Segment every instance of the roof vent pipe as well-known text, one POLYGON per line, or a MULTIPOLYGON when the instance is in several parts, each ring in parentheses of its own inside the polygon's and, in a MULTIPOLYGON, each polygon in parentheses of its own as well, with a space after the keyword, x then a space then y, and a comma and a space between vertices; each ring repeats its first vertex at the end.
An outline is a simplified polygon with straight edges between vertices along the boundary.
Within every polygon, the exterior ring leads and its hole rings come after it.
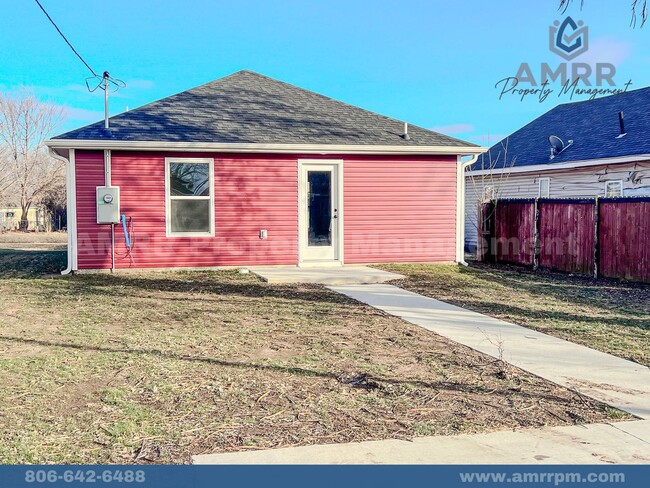
POLYGON ((402 137, 406 140, 410 140, 411 139, 408 133, 408 123, 405 122, 404 125, 404 133, 402 137))
POLYGON ((626 135, 624 117, 624 112, 620 111, 618 115, 619 116, 619 120, 620 134, 616 138, 620 138, 626 135))
POLYGON ((104 71, 103 74, 102 79, 104 94, 105 116, 104 125, 105 129, 109 129, 109 100, 108 83, 110 76, 108 71, 104 71))

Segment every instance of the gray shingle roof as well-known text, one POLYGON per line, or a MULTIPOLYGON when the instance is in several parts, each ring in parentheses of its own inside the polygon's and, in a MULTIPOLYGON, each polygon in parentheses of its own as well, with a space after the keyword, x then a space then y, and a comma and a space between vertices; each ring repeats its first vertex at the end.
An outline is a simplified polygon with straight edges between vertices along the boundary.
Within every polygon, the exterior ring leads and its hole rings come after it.
POLYGON ((104 130, 103 121, 54 137, 60 139, 226 143, 307 144, 475 147, 476 145, 409 124, 410 141, 402 138, 404 123, 250 71, 241 71, 200 86, 110 118, 110 131, 104 130))
POLYGON ((586 101, 562 104, 557 106, 512 134, 492 147, 489 152, 480 156, 473 169, 510 167, 529 166, 644 154, 650 154, 650 87, 586 101), (547 138, 551 135, 559 136, 566 145, 570 139, 574 143, 550 161, 550 145, 547 138), (620 133, 618 112, 624 112, 626 136, 617 138, 620 133), (504 156, 507 143, 507 160, 504 156))

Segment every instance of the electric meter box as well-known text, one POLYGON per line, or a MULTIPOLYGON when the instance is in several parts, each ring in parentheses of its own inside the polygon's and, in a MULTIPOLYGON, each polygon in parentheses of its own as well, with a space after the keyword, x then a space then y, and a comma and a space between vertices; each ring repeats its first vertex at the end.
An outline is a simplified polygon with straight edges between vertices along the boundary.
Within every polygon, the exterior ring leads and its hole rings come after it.
POLYGON ((97 224, 116 224, 120 222, 120 188, 115 186, 103 186, 101 187, 96 187, 96 197, 97 219, 97 224))

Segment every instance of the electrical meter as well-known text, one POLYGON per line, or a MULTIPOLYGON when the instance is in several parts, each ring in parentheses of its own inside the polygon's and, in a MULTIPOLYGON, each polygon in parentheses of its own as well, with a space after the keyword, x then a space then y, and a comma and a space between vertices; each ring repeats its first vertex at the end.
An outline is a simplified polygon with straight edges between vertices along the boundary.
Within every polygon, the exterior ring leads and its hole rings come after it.
POLYGON ((120 188, 113 186, 96 187, 97 224, 115 224, 120 222, 120 188))

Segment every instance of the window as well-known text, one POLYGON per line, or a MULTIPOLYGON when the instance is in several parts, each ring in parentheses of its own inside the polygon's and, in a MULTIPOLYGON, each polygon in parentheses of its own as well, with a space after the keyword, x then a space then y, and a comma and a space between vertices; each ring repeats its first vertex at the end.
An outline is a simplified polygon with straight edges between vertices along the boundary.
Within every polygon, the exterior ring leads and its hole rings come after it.
POLYGON ((212 159, 186 158, 166 158, 165 166, 166 186, 166 224, 168 236, 190 237, 214 236, 214 176, 212 159))
POLYGON ((550 178, 546 177, 544 178, 540 178, 538 179, 539 189, 538 196, 541 198, 548 198, 550 195, 550 178))
POLYGON ((605 181, 605 198, 615 198, 623 196, 623 186, 621 180, 617 180, 613 181, 605 181))

